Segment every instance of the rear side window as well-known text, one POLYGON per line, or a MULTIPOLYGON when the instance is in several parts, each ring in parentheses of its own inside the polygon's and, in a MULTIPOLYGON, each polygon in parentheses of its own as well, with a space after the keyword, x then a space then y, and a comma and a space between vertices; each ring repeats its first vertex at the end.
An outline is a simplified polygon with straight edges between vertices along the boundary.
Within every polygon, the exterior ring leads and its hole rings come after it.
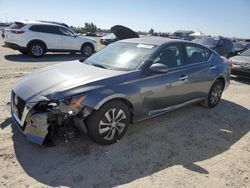
POLYGON ((57 26, 43 25, 34 25, 29 28, 31 31, 46 33, 55 34, 61 34, 61 33, 58 28, 57 26))
POLYGON ((183 65, 183 58, 180 46, 177 44, 173 44, 171 45, 170 45, 160 51, 159 55, 157 55, 153 62, 154 63, 159 63, 159 62, 166 65, 169 68, 173 68, 178 67, 183 65))
POLYGON ((186 44, 185 48, 187 56, 186 57, 186 64, 192 64, 196 63, 203 62, 207 61, 211 54, 211 52, 207 49, 201 46, 196 45, 192 44, 186 44))
POLYGON ((9 29, 20 29, 24 26, 26 25, 20 22, 16 22, 9 26, 9 29))

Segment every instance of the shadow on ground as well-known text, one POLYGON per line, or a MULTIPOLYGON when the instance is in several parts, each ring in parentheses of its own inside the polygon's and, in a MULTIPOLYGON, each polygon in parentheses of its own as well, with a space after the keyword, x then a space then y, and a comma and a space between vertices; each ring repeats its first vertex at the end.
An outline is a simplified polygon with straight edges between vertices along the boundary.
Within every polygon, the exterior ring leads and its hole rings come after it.
POLYGON ((17 158, 20 164, 28 175, 40 182, 50 186, 89 187, 111 187, 124 184, 160 171, 175 165, 181 165, 186 168, 197 173, 208 174, 208 170, 193 163, 208 159, 226 151, 236 142, 249 132, 250 128, 250 115, 249 110, 237 104, 224 100, 214 109, 206 109, 196 105, 192 105, 151 119, 131 126, 123 139, 119 142, 113 145, 107 146, 99 146, 90 141, 87 136, 78 137, 72 140, 67 144, 61 140, 57 140, 57 147, 47 148, 28 143, 25 138, 16 127, 12 124, 14 147, 17 158))
POLYGON ((41 62, 45 62, 62 61, 71 61, 76 60, 83 59, 83 56, 80 54, 74 53, 76 54, 64 53, 47 53, 49 54, 45 54, 43 57, 37 58, 31 57, 27 55, 19 54, 5 55, 5 59, 10 61, 30 63, 41 62))

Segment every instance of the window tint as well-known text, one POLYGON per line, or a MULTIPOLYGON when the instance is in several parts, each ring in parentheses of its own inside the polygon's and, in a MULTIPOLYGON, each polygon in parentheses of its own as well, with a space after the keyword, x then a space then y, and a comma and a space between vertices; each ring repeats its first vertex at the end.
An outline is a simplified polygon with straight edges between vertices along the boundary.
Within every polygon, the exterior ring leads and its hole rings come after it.
POLYGON ((59 30, 57 26, 41 25, 34 25, 30 27, 31 32, 32 31, 45 33, 56 34, 60 34, 59 30))
POLYGON ((74 36, 74 33, 71 31, 67 29, 60 27, 59 26, 59 31, 60 31, 62 35, 70 36, 74 36))
POLYGON ((178 45, 172 45, 163 49, 155 59, 153 63, 161 63, 166 65, 167 67, 172 68, 177 67, 183 65, 183 62, 181 57, 181 53, 180 49, 178 45))
POLYGON ((186 50, 187 57, 186 62, 186 64, 191 64, 195 63, 204 62, 208 59, 210 55, 210 51, 209 50, 202 47, 191 44, 187 44, 185 48, 186 50))

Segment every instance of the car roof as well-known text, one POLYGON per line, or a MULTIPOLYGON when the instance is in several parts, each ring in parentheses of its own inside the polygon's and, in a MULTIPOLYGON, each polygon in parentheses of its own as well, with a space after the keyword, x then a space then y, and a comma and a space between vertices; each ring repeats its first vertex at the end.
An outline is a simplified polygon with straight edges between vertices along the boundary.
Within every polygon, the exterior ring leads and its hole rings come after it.
POLYGON ((39 25, 37 24, 42 25, 48 25, 59 26, 66 27, 64 26, 59 24, 53 23, 42 21, 33 21, 27 20, 23 20, 21 21, 17 21, 14 23, 20 23, 32 25, 39 25))
POLYGON ((159 37, 141 37, 139 38, 133 38, 121 40, 118 42, 125 42, 136 43, 140 43, 154 45, 159 45, 159 46, 166 43, 179 42, 188 42, 188 43, 191 41, 187 41, 178 39, 174 39, 159 37))

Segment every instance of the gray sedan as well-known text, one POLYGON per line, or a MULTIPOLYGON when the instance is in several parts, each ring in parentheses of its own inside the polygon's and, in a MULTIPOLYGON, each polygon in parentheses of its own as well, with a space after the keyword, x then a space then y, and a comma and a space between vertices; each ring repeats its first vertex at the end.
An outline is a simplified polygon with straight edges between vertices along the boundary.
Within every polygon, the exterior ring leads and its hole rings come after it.
POLYGON ((232 63, 232 69, 231 67, 232 74, 237 75, 243 76, 250 77, 250 49, 248 49, 246 50, 240 54, 231 58, 230 59, 232 63))
POLYGON ((198 102, 209 109, 214 107, 219 103, 223 90, 229 86, 230 68, 227 59, 221 57, 215 52, 201 45, 186 41, 153 37, 149 38, 140 38, 128 39, 113 43, 84 61, 68 62, 50 66, 37 71, 27 76, 14 87, 11 98, 12 115, 15 122, 20 129, 26 136, 29 141, 39 144, 53 144, 53 134, 62 133, 66 138, 73 137, 76 131, 86 132, 94 141, 100 144, 110 144, 116 142, 122 138, 130 124, 183 106, 191 103, 198 102))

